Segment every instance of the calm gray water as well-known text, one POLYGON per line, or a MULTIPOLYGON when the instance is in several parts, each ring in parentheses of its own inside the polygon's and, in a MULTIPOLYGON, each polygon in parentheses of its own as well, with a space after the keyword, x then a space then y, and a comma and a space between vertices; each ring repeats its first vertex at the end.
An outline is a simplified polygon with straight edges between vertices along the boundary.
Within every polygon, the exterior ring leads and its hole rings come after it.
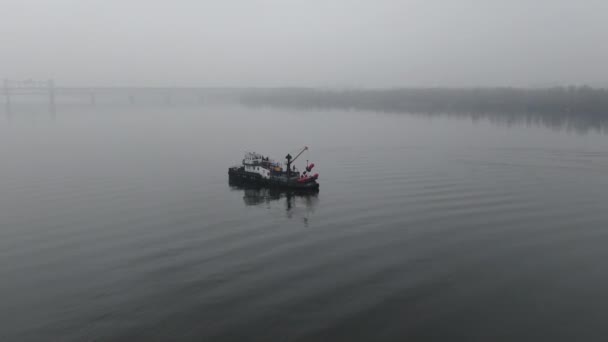
POLYGON ((229 341, 393 341, 604 340, 608 334, 608 275, 606 263, 608 256, 608 136, 590 132, 586 134, 532 125, 503 125, 480 120, 434 116, 337 111, 297 111, 235 107, 169 108, 120 108, 59 110, 53 117, 44 111, 25 111, 0 118, 0 332, 1 341, 170 340, 229 341), (279 158, 306 145, 311 149, 304 157, 317 165, 321 186, 317 196, 293 196, 283 193, 229 187, 226 168, 239 162, 245 150, 255 150, 279 158))

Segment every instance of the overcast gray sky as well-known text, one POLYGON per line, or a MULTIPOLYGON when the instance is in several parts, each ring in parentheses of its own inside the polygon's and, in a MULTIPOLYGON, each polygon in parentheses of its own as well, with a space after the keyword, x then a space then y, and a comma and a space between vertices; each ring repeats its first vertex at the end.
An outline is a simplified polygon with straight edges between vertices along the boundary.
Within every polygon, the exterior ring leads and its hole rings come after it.
POLYGON ((55 78, 62 85, 227 86, 397 87, 404 86, 540 86, 563 84, 608 85, 608 1, 603 0, 333 0, 48 0, 0 0, 0 78, 25 79, 55 78))

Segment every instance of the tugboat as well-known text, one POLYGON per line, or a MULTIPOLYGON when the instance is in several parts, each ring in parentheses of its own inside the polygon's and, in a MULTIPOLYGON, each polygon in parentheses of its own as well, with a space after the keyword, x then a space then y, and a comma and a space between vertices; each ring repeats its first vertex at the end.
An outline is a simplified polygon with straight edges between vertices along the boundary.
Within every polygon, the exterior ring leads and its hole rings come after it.
POLYGON ((284 169, 282 164, 260 154, 253 152, 246 153, 241 166, 230 167, 228 171, 229 177, 229 181, 233 183, 239 183, 245 185, 252 185, 273 187, 302 190, 318 190, 319 186, 317 180, 319 176, 317 172, 314 176, 311 172, 315 165, 312 163, 306 165, 305 171, 299 172, 293 163, 309 148, 305 146, 294 158, 289 154, 285 157, 286 161, 284 169))

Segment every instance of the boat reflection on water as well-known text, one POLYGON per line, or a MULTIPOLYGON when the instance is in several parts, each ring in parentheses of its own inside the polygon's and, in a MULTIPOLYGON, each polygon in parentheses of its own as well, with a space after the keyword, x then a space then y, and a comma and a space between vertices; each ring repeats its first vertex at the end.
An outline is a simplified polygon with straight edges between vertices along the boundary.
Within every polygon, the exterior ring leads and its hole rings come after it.
POLYGON ((284 208, 288 218, 301 218, 306 225, 309 217, 314 211, 318 203, 318 189, 312 190, 300 190, 276 188, 261 187, 253 185, 245 185, 240 182, 229 181, 230 188, 234 191, 242 191, 245 205, 250 206, 265 206, 270 209, 274 208, 278 206, 284 208))

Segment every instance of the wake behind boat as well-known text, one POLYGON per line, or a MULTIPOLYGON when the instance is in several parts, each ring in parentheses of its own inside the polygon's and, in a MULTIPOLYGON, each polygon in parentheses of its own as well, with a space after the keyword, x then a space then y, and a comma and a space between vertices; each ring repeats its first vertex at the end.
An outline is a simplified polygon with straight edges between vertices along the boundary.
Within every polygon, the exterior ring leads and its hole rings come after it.
POLYGON ((312 163, 306 165, 305 171, 301 172, 292 164, 301 156, 303 152, 308 150, 308 147, 304 147, 294 158, 289 154, 286 156, 285 169, 282 164, 260 154, 253 152, 246 153, 241 166, 230 167, 228 171, 230 181, 244 184, 257 185, 295 189, 302 189, 317 190, 319 187, 317 180, 319 176, 317 172, 314 176, 311 172, 315 165, 312 163))

